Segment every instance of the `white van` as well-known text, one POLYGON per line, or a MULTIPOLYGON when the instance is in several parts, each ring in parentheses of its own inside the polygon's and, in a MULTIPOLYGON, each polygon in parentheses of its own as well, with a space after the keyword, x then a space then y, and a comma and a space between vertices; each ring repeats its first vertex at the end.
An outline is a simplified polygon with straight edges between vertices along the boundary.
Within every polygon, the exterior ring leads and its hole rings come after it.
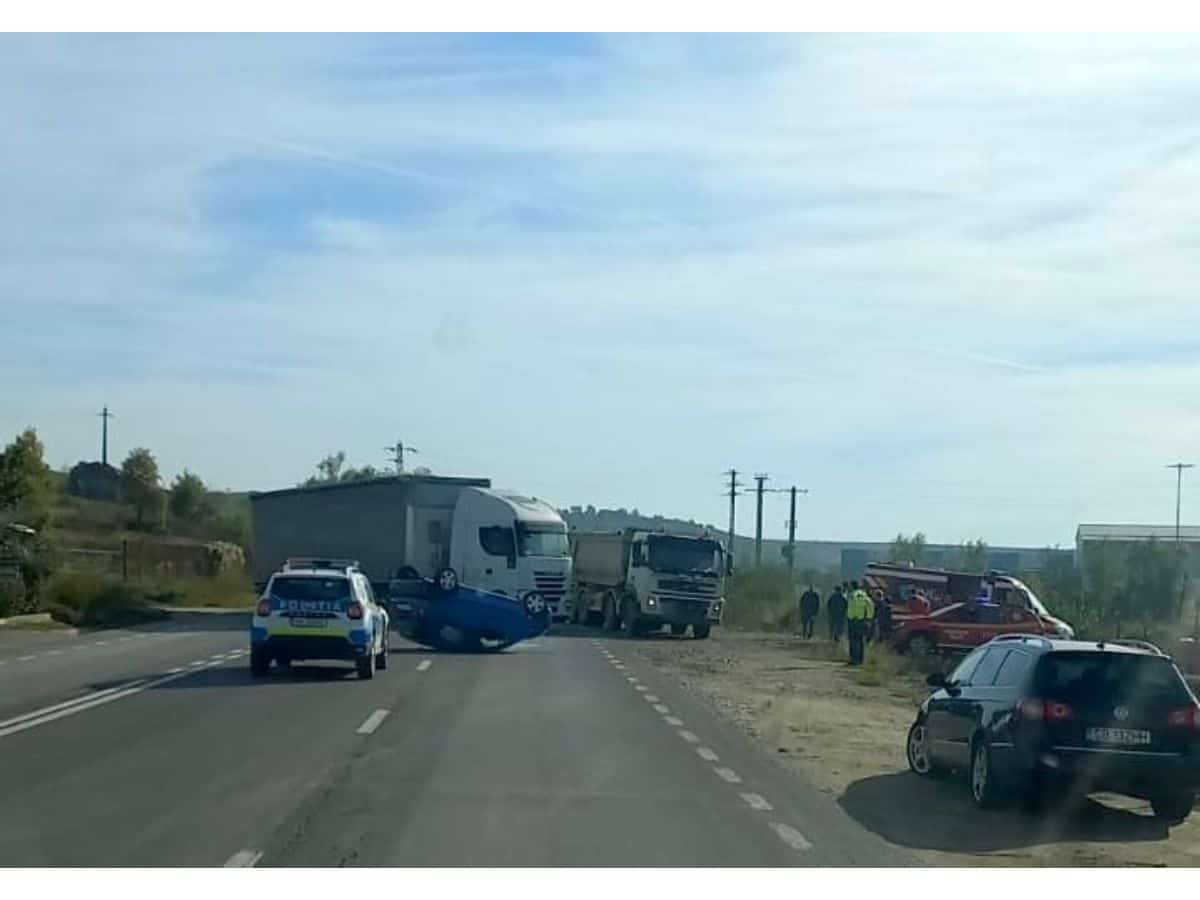
POLYGON ((518 598, 534 590, 544 597, 553 619, 563 620, 567 613, 564 600, 572 566, 566 524, 553 507, 543 501, 507 491, 471 487, 461 490, 453 511, 450 546, 450 566, 458 573, 461 584, 518 598))

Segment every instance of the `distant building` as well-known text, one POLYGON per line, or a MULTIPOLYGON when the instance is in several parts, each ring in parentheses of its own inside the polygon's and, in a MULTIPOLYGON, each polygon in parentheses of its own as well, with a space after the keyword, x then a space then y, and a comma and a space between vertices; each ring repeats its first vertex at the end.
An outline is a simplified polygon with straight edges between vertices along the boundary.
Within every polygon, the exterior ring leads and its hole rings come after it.
POLYGON ((67 489, 69 495, 88 499, 115 502, 121 499, 121 474, 116 468, 101 462, 80 462, 68 473, 67 489))

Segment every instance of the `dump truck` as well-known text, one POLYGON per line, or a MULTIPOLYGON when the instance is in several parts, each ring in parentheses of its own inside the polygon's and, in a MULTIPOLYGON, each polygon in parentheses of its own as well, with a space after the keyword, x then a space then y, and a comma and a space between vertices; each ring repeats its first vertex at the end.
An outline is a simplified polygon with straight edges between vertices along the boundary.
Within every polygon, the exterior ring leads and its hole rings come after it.
POLYGON ((683 635, 689 628, 696 639, 708 638, 712 625, 720 623, 724 602, 724 578, 731 570, 728 557, 721 543, 713 537, 627 529, 618 532, 596 533, 572 532, 573 579, 570 600, 572 622, 600 626, 607 630, 621 629, 635 637, 669 626, 672 634, 683 635))

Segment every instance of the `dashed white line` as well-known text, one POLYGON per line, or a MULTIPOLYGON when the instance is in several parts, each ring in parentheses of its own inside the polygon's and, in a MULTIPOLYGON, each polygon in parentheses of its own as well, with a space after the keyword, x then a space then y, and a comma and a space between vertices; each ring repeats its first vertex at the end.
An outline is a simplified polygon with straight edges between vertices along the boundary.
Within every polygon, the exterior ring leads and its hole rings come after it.
POLYGON ((59 649, 48 650, 48 655, 61 655, 63 651, 59 649))
POLYGON ((424 659, 417 665, 416 670, 421 672, 428 670, 432 664, 432 660, 428 659, 424 659))
POLYGON ((812 844, 807 840, 803 834, 790 826, 782 823, 771 823, 770 826, 780 839, 794 850, 801 851, 812 850, 812 844))
POLYGON ((710 748, 702 746, 697 748, 696 749, 696 753, 703 759, 709 762, 715 762, 719 760, 719 755, 710 748))
POLYGON ((209 659, 200 659, 202 660, 191 661, 188 665, 192 667, 199 667, 207 665, 209 663, 209 659))
MULTIPOLYGON (((634 689, 639 692, 644 692, 648 690, 644 685, 637 684, 634 689)), ((631 677, 629 679, 632 683, 636 680, 631 677)))
POLYGON ((768 811, 773 810, 773 806, 764 798, 760 795, 753 793, 743 793, 739 796, 752 808, 761 811, 768 811))
POLYGON ((669 714, 670 709, 667 705, 663 704, 655 704, 654 707, 655 711, 663 715, 669 714))
POLYGON ((651 694, 647 694, 643 696, 645 700, 650 703, 656 703, 660 702, 660 698, 655 695, 651 694))
POLYGON ((98 647, 107 645, 109 641, 97 641, 92 643, 92 646, 98 647))
POLYGON ((615 668, 619 670, 624 670, 625 668, 624 664, 616 663, 615 668))
POLYGON ((177 674, 185 671, 184 667, 175 667, 167 670, 167 674, 177 674))
POLYGON ((677 717, 671 716, 665 716, 664 720, 666 723, 675 727, 679 727, 684 724, 682 720, 677 717))
MULTIPOLYGON (((632 684, 637 685, 638 681, 636 677, 632 676, 626 676, 627 681, 632 684)), ((641 688, 638 689, 641 690, 641 688)))
POLYGON ((37 655, 26 655, 17 658, 17 661, 27 661, 35 659, 37 655))
POLYGON ((385 709, 377 709, 369 715, 356 731, 359 734, 369 734, 373 733, 390 713, 390 711, 385 709))
POLYGON ((692 732, 688 730, 680 730, 678 733, 681 738, 690 743, 700 743, 700 738, 692 732))
POLYGON ((260 851, 245 849, 239 851, 232 856, 224 863, 224 867, 254 867, 264 854, 260 851))
POLYGON ((732 769, 720 767, 715 767, 714 772, 722 779, 731 784, 738 784, 742 783, 741 777, 732 769))

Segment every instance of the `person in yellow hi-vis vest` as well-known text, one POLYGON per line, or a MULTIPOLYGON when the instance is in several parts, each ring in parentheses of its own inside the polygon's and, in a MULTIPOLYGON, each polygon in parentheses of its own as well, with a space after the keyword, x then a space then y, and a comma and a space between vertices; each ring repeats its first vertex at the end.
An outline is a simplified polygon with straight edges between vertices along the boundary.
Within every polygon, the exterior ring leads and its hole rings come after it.
POLYGON ((851 666, 862 664, 864 657, 864 638, 874 616, 874 605, 870 597, 857 581, 853 581, 846 612, 850 662, 851 666))

